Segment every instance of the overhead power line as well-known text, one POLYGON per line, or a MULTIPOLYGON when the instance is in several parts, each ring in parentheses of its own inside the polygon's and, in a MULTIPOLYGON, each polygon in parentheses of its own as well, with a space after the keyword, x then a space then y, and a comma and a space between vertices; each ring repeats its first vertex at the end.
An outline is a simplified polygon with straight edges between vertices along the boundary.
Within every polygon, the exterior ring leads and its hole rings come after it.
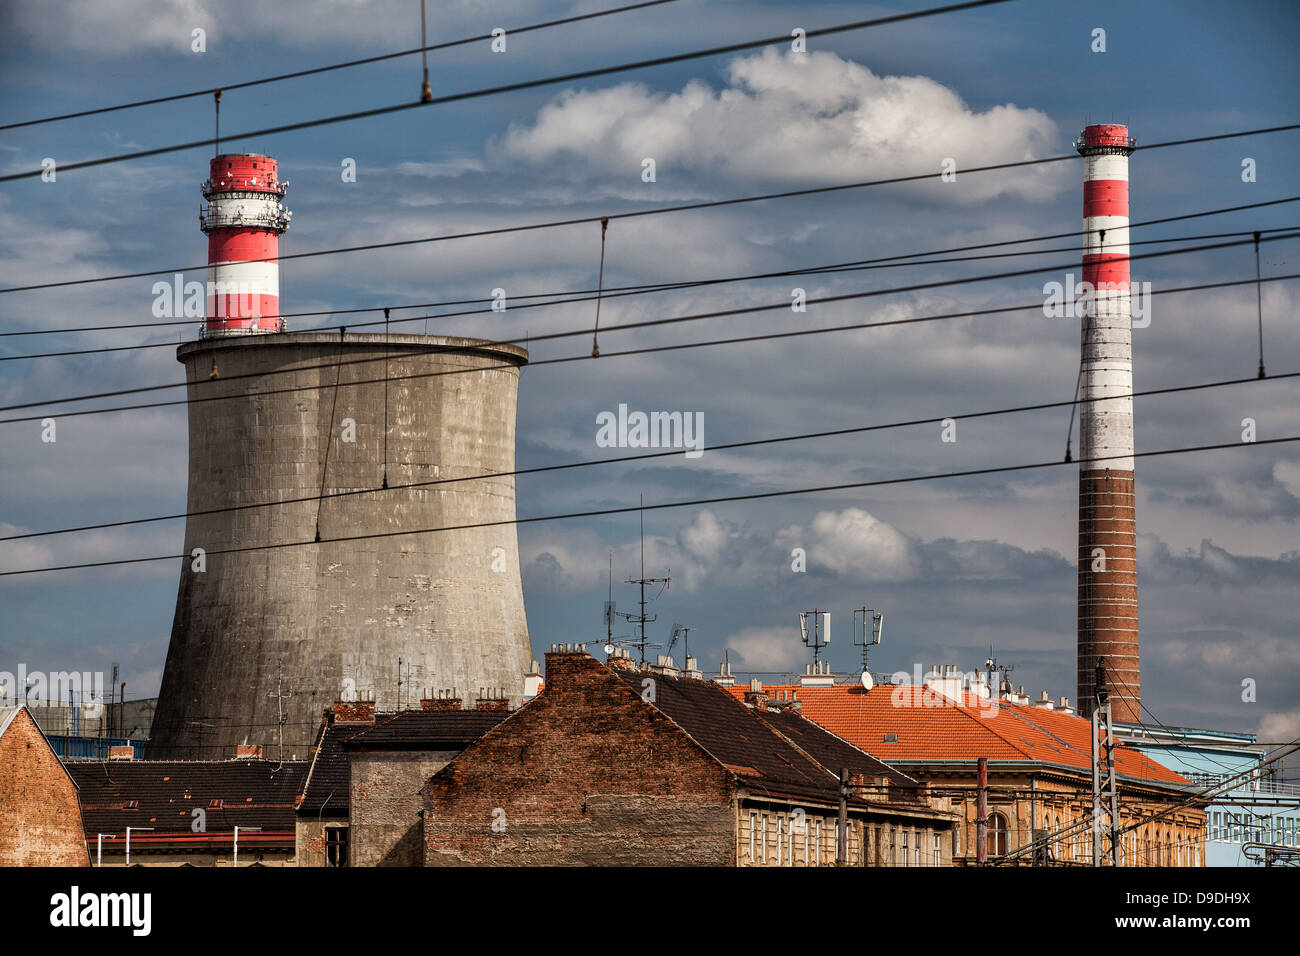
MULTIPOLYGON (((824 194, 847 190, 934 180, 938 174, 927 172, 901 176, 812 187, 720 200, 711 200, 594 216, 577 217, 434 236, 331 248, 277 256, 277 262, 328 255, 396 248, 430 243, 509 234, 600 222, 722 207, 764 201, 824 194)), ((204 270, 209 264, 194 265, 1 288, 0 293, 21 292, 204 270)), ((1079 159, 1077 153, 1060 156, 970 167, 961 171, 966 175, 1079 159)), ((1191 143, 1248 136, 1300 128, 1300 123, 1293 126, 1232 132, 1188 140, 1167 141, 1140 147, 1148 150, 1191 143)), ((1235 208, 1245 209, 1296 201, 1296 196, 1262 203, 1243 205, 1235 208)), ((248 264, 262 260, 235 260, 226 264, 248 264)), ((1178 221, 1179 217, 1167 217, 1147 223, 1178 221)), ((1056 238, 1081 235, 1077 232, 1061 234, 1056 238)))
MULTIPOLYGON (((1040 274, 1075 267, 1076 262, 981 276, 810 298, 805 301, 808 305, 832 303, 1040 274)), ((607 328, 609 333, 791 308, 788 300, 767 305, 742 307, 674 317, 630 322, 607 328)), ((1 406, 0 412, 186 387, 189 382, 176 382, 1 406)), ((1036 305, 1000 309, 980 310, 838 327, 834 330, 902 324, 1043 307, 1041 299, 1036 305)), ((225 382, 345 366, 381 362, 383 357, 334 361, 282 371, 237 374, 223 378, 225 382)), ((1130 261, 1250 244, 1254 240, 1242 240, 1182 249, 1166 250, 1128 257, 1130 261)), ((493 341, 490 345, 521 344, 587 335, 590 329, 584 328, 532 336, 522 339, 493 341)), ((405 380, 482 371, 485 367, 414 374, 350 382, 352 386, 387 380, 405 380)), ((1152 291, 1153 295, 1253 283, 1261 280, 1247 279, 1152 291)), ((785 336, 823 333, 832 329, 803 329, 790 333, 779 333, 748 336, 733 341, 755 340, 785 336)), ((425 353, 453 353, 483 346, 452 346, 433 344, 419 351, 425 353)), ((227 400, 247 397, 243 395, 228 395, 161 403, 157 406, 211 400, 227 400)), ((562 358, 529 362, 532 367, 570 361, 577 357, 562 358)), ((256 393, 262 394, 315 389, 317 384, 256 393)), ((653 347, 641 351, 656 351, 686 347, 699 347, 699 342, 679 346, 653 347)), ((1299 233, 1264 237, 1260 241, 1276 241, 1298 237, 1299 233)), ((123 409, 98 409, 85 412, 59 412, 65 416, 123 409)), ((1266 281, 1281 281, 1296 277, 1292 275, 1269 276, 1266 281)), ((635 354, 636 350, 601 354, 605 357, 623 354, 635 354)), ((31 419, 0 419, 1 424, 31 419)))
MULTIPOLYGON (((779 36, 741 42, 632 62, 447 95, 428 101, 418 100, 226 136, 227 141, 266 136, 401 112, 406 110, 474 99, 721 55, 791 42, 791 33, 779 36)), ((805 38, 833 35, 1010 2, 1010 0, 970 0, 963 3, 847 23, 805 31, 805 38)), ((211 146, 213 139, 195 141, 65 164, 58 167, 61 172, 211 146)), ((45 170, 39 169, 0 176, 0 182, 4 182, 40 176, 45 170)))
MULTIPOLYGON (((642 347, 602 353, 601 359, 774 340, 797 337, 948 320, 1041 309, 1042 301, 1031 304, 973 310, 807 329, 792 330, 702 341, 642 347)), ((243 394, 209 396, 73 411, 40 414, 0 420, 0 425, 42 420, 51 416, 65 418, 218 401, 240 400, 255 397, 319 389, 318 384, 262 390, 243 394)), ((349 387, 390 381, 404 381, 516 367, 503 364, 498 365, 357 380, 347 383, 349 387)), ((1250 284, 1256 280, 1236 280, 1152 291, 1153 296, 1221 288, 1250 284)), ((529 368, 552 366, 587 360, 598 361, 588 353, 529 362, 529 368)), ((1300 278, 1300 273, 1270 277, 1263 281, 1282 281, 1300 278)), ((105 394, 101 397, 132 393, 137 389, 127 389, 105 394)), ((341 363, 330 363, 316 368, 328 368, 341 363)), ((455 353, 457 348, 448 347, 444 351, 455 353)), ((657 320, 648 324, 676 320, 657 320)), ((632 328, 629 324, 617 329, 632 328)), ((166 386, 148 387, 155 390, 166 386)))
MULTIPOLYGON (((972 251, 1080 236, 1079 229, 1069 232, 974 244, 846 262, 843 266, 883 263, 968 251, 972 251)), ((1279 199, 1219 208, 1129 223, 1130 230, 1144 227, 1296 202, 1300 201, 1299 195, 1279 199)), ((281 317, 290 318, 320 315, 347 314, 382 311, 386 308, 395 311, 408 309, 472 304, 491 302, 490 298, 466 299, 405 305, 283 313, 281 317)), ((120 329, 192 325, 200 320, 138 323, 109 326, 97 326, 0 332, 0 337, 23 335, 54 334, 77 332, 104 331, 120 329)), ((1131 243, 1137 245, 1168 241, 1186 241, 1200 239, 1229 237, 1248 234, 1245 229, 1238 232, 1131 243)), ((651 214, 676 211, 681 207, 666 207, 633 214, 651 214)), ((610 291, 623 291, 636 288, 657 288, 660 283, 644 286, 613 287, 610 291)), ((728 203, 751 201, 772 197, 762 196, 722 201, 728 203)), ((369 323, 351 323, 348 327, 357 328, 381 323, 377 320, 369 323)), ((512 299, 541 297, 545 293, 512 296, 512 299)), ((78 281, 110 281, 118 277, 110 277, 78 281)), ((304 255, 326 254, 327 249, 304 255)), ((413 321, 418 319, 395 319, 394 322, 413 321)), ((597 290, 581 290, 582 294, 593 293, 597 290)), ((1084 230, 1083 235, 1101 230, 1084 230)), ((1279 229, 1263 229, 1265 234, 1279 229)), ((683 281, 680 285, 685 286, 691 283, 683 281)), ((120 278, 140 277, 133 275, 120 278)), ((146 273, 152 275, 163 273, 146 273)))
MULTIPOLYGON (((1300 435, 1279 438, 1134 452, 1128 454, 1091 457, 1068 463, 1056 460, 856 482, 748 493, 654 504, 640 504, 628 506, 427 528, 381 532, 269 544, 205 550, 207 556, 253 552, 446 532, 633 513, 783 497, 997 474, 1002 474, 1080 464, 1088 464, 1120 459, 1157 457, 1220 450, 1250 448, 1300 441, 1300 435)), ((49 572, 147 563, 190 558, 188 554, 172 554, 3 571, 0 576, 16 576, 49 572)))
MULTIPOLYGON (((674 281, 623 287, 618 291, 578 290, 571 292, 525 294, 511 297, 510 310, 545 308, 616 298, 695 289, 717 285, 785 277, 824 276, 916 266, 937 266, 989 260, 1076 252, 1074 248, 1053 248, 965 256, 878 262, 863 260, 736 276, 674 281), (517 302, 516 299, 542 299, 534 302, 517 302)), ((293 335, 365 328, 382 325, 386 328, 394 324, 481 315, 499 315, 490 307, 337 325, 307 327, 280 334, 293 335)), ((162 340, 157 342, 0 356, 0 362, 53 358, 176 347, 176 342, 162 340)), ((1279 232, 1294 232, 1300 236, 1300 225, 1261 230, 1240 230, 1233 232, 1129 242, 1131 247, 1279 232)), ((164 325, 201 326, 208 320, 193 318, 180 323, 158 323, 164 325)), ((492 303, 493 299, 475 299, 473 303, 492 303)), ((442 304, 461 304, 456 302, 430 303, 430 307, 442 304)), ((339 314, 323 310, 312 314, 339 314)), ((1187 247, 1186 252, 1196 252, 1196 247, 1187 247)), ((371 312, 367 309, 347 311, 371 312)))
MULTIPOLYGON (((27 127, 211 95, 218 90, 226 92, 396 59, 426 52, 432 52, 480 42, 489 42, 495 38, 492 33, 362 58, 250 80, 220 85, 190 92, 173 94, 109 106, 0 125, 0 131, 27 127)), ((645 0, 633 4, 581 14, 524 26, 504 28, 509 36, 551 28, 672 3, 678 0, 645 0)))
MULTIPOLYGON (((171 514, 0 536, 0 542, 82 532, 304 503, 465 482, 514 477, 680 456, 683 450, 675 448, 665 450, 511 470, 372 487, 171 514)), ((1127 393, 1016 406, 961 414, 951 414, 869 425, 709 445, 709 451, 721 451, 942 423, 945 419, 965 420, 1052 409, 1078 404, 1206 390, 1240 384, 1252 384, 1300 377, 1300 371, 1272 375, 1266 380, 1252 377, 1136 391, 1127 393)))

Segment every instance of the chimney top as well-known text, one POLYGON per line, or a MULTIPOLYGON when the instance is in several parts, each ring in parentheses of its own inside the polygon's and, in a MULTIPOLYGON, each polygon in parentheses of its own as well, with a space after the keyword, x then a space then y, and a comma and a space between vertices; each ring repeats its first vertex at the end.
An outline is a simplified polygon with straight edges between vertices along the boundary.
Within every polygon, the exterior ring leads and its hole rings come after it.
POLYGON ((249 744, 240 744, 236 746, 235 759, 261 759, 263 755, 263 748, 261 745, 249 744))
POLYGON ((828 661, 819 660, 811 664, 805 666, 805 672, 800 678, 800 685, 805 687, 816 686, 834 686, 834 677, 831 673, 828 661))
POLYGON ((458 711, 462 709, 462 701, 454 688, 438 690, 435 694, 428 694, 420 700, 420 710, 425 711, 458 711))
POLYGON ((607 662, 609 666, 615 669, 627 671, 636 671, 638 668, 636 663, 632 661, 630 653, 626 648, 614 647, 607 657, 607 662))
POLYGON ((342 700, 336 701, 333 707, 333 715, 334 723, 348 725, 355 724, 359 725, 374 724, 376 720, 375 713, 375 703, 372 692, 361 692, 357 700, 347 701, 342 700))
POLYGON ((499 688, 481 689, 478 697, 475 702, 475 711, 510 711, 508 696, 499 688))
POLYGON ((718 677, 713 678, 713 682, 719 685, 728 687, 734 685, 734 679, 731 673, 731 667, 729 662, 722 662, 720 666, 718 677))
POLYGON ((134 760, 134 747, 127 745, 112 745, 108 751, 108 759, 113 760, 134 760))

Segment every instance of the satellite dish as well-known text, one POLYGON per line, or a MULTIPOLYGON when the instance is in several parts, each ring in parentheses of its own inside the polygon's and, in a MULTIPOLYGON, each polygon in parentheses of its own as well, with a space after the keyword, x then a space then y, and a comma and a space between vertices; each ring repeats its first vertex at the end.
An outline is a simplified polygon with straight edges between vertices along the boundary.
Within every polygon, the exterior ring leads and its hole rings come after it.
POLYGON ((873 688, 874 683, 869 671, 864 670, 861 674, 860 681, 865 690, 869 691, 873 688))
POLYGON ((613 653, 615 649, 614 645, 610 644, 606 644, 604 648, 605 654, 609 655, 613 653))

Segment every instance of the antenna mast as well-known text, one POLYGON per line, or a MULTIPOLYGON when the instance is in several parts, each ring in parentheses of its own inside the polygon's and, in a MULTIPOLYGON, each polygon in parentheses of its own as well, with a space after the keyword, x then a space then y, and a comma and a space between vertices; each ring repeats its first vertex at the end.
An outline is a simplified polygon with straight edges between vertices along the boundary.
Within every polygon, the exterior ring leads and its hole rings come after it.
POLYGON ((628 578, 626 583, 637 584, 640 588, 640 615, 619 612, 628 622, 639 624, 639 636, 640 662, 643 667, 646 663, 646 639, 645 624, 656 620, 657 616, 647 616, 645 590, 646 584, 662 583, 665 590, 669 585, 671 578, 667 576, 661 578, 645 577, 644 550, 644 516, 643 512, 644 498, 642 494, 641 499, 642 510, 640 514, 640 534, 641 578, 628 578))

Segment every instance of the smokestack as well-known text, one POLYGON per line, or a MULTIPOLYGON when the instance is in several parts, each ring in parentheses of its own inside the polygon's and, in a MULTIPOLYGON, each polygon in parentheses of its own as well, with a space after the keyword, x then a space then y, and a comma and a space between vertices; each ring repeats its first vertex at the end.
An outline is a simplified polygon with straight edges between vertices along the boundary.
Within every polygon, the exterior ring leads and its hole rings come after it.
POLYGON ((1110 696, 1114 720, 1140 723, 1140 684, 1132 397, 1110 398, 1133 392, 1129 255, 1128 158, 1136 145, 1124 125, 1086 126, 1074 144, 1084 159, 1084 211, 1083 280, 1093 296, 1083 312, 1081 370, 1078 589, 1078 701, 1081 714, 1091 716, 1099 689, 1110 696), (1096 687, 1095 667, 1101 657, 1107 665, 1101 688, 1096 687))
POLYGON ((210 160, 210 177, 201 187, 208 206, 200 212, 200 227, 209 240, 207 303, 203 335, 243 335, 280 331, 278 268, 278 237, 288 229, 292 214, 281 204, 289 184, 278 180, 277 160, 261 154, 224 154, 210 160))

